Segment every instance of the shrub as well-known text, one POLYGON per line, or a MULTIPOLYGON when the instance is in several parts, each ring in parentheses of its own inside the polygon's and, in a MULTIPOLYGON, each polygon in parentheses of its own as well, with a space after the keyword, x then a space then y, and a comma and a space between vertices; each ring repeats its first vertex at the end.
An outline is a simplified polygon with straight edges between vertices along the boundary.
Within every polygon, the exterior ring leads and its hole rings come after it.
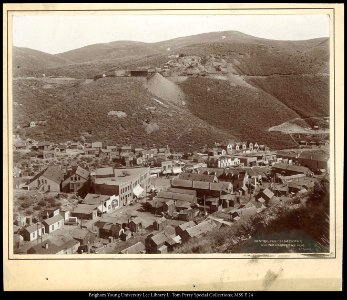
POLYGON ((45 207, 47 203, 43 200, 40 200, 38 203, 38 205, 43 207, 44 205, 45 207))
POLYGON ((52 207, 52 204, 56 203, 55 202, 55 198, 51 196, 50 197, 46 197, 45 200, 45 201, 51 205, 52 207))
POLYGON ((28 216, 32 215, 33 211, 30 209, 29 209, 25 211, 25 214, 28 216))
POLYGON ((25 208, 29 208, 32 204, 32 202, 30 201, 26 201, 21 203, 21 207, 25 209, 25 208))
POLYGON ((41 206, 37 205, 32 208, 37 211, 41 210, 41 206))

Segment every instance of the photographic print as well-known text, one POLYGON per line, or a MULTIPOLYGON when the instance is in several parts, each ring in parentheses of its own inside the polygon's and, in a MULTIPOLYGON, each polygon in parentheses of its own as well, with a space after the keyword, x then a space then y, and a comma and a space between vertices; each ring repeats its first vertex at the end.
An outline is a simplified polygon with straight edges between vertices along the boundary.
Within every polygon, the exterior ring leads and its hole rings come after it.
POLYGON ((12 13, 9 23, 8 40, 8 116, 8 253, 15 259, 82 259, 142 257, 209 257, 280 257, 293 258, 336 257, 336 222, 335 125, 335 45, 332 14, 328 11, 241 11, 191 11, 169 10, 159 13, 154 10, 61 10, 53 9, 12 13))

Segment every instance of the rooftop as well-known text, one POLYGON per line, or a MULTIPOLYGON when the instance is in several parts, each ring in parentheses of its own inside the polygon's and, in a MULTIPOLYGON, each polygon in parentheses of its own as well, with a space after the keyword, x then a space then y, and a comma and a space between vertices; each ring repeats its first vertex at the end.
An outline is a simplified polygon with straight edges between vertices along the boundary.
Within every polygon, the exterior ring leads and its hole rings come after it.
MULTIPOLYGON (((32 225, 31 225, 25 228, 25 230, 29 232, 30 233, 37 231, 40 226, 38 224, 34 224, 32 225)), ((43 227, 42 224, 41 227, 43 227)))
POLYGON ((273 165, 273 168, 279 169, 292 171, 300 173, 311 173, 310 169, 307 168, 307 167, 295 165, 291 165, 282 163, 278 163, 273 165))
POLYGON ((175 193, 179 193, 183 194, 192 195, 196 196, 197 194, 198 193, 194 190, 190 190, 177 188, 170 187, 166 190, 169 192, 175 193))
POLYGON ((48 219, 43 220, 43 224, 44 223, 48 225, 52 225, 62 220, 64 220, 64 217, 62 215, 58 214, 59 215, 56 215, 48 219))
POLYGON ((49 240, 49 239, 45 241, 32 247, 28 249, 27 253, 30 254, 55 254, 61 251, 61 248, 54 244, 49 240), (46 243, 48 247, 46 249, 46 243))
POLYGON ((101 176, 107 176, 107 175, 111 176, 115 173, 114 172, 112 167, 107 167, 103 168, 100 168, 96 169, 96 173, 95 171, 96 177, 101 176))
POLYGON ((208 232, 212 230, 212 229, 217 226, 212 222, 206 221, 202 222, 197 225, 186 229, 186 230, 191 237, 196 237, 203 234, 208 232))
POLYGON ((71 212, 73 213, 90 214, 95 210, 96 210, 98 205, 92 205, 82 204, 78 204, 78 206, 71 212))
POLYGON ((31 182, 43 176, 55 182, 60 184, 63 180, 64 178, 64 174, 60 167, 58 166, 48 166, 46 169, 40 172, 33 177, 30 181, 31 182))
POLYGON ((145 251, 145 245, 141 242, 139 242, 127 248, 123 249, 120 253, 125 254, 138 254, 145 251))
POLYGON ((190 180, 206 182, 213 182, 215 178, 215 176, 213 175, 200 174, 192 173, 181 173, 178 178, 181 179, 186 180, 190 180))
POLYGON ((99 204, 106 201, 110 199, 110 196, 104 195, 100 195, 89 193, 88 193, 83 200, 83 202, 84 204, 93 205, 99 204))

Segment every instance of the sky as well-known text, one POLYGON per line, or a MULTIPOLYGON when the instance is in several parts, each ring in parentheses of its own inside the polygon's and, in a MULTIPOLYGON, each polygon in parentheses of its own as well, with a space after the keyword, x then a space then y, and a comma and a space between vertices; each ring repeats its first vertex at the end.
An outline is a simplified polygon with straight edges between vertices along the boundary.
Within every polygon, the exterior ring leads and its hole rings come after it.
POLYGON ((128 40, 146 42, 157 42, 174 38, 215 31, 239 31, 257 37, 278 40, 302 40, 329 36, 329 15, 323 15, 133 15, 91 16, 38 16, 13 16, 13 42, 14 46, 31 48, 52 54, 60 53, 92 44, 113 42, 119 40, 128 40))

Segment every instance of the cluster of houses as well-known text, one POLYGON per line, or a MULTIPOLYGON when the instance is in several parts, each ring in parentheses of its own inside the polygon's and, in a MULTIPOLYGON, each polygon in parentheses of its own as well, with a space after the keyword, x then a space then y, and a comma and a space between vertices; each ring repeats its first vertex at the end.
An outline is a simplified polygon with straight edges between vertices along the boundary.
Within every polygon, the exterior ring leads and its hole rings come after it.
MULTIPOLYGON (((270 151, 267 147, 253 143, 230 143, 216 144, 211 148, 204 147, 203 151, 193 153, 183 160, 183 153, 172 153, 168 147, 147 149, 124 146, 108 146, 100 142, 80 143, 68 142, 64 145, 55 145, 45 142, 31 142, 31 149, 61 153, 68 150, 76 150, 88 155, 119 157, 142 159, 142 163, 129 163, 123 161, 123 167, 98 167, 94 170, 87 170, 76 164, 67 166, 51 164, 36 173, 25 185, 25 189, 46 193, 76 193, 79 197, 79 202, 69 209, 63 208, 46 209, 34 225, 29 216, 15 221, 16 229, 14 243, 18 245, 24 242, 38 242, 25 253, 49 254, 76 253, 102 253, 106 245, 122 241, 130 243, 133 236, 145 236, 142 240, 120 251, 120 253, 168 253, 192 238, 200 238, 210 231, 223 226, 232 226, 240 219, 252 216, 275 204, 281 204, 283 199, 291 199, 294 195, 306 192, 314 186, 313 174, 318 172, 329 172, 329 156, 323 153, 302 150, 284 151, 270 151), (114 212, 121 212, 123 207, 137 205, 139 199, 141 203, 144 215, 107 217, 114 212), (74 228, 63 241, 57 240, 53 233, 70 225, 74 228), (144 165, 143 161, 149 161, 156 157, 162 158, 158 166, 144 165), (155 179, 161 178, 167 182, 165 186, 155 186, 155 179)), ((18 167, 13 176, 21 176, 21 171, 18 167)))
POLYGON ((36 158, 41 159, 52 160, 66 156, 72 157, 77 155, 89 157, 97 157, 119 162, 125 166, 135 166, 154 165, 156 161, 166 161, 169 157, 180 159, 184 154, 180 152, 172 153, 169 147, 151 147, 147 148, 135 147, 132 145, 107 145, 101 142, 84 142, 86 143, 67 141, 66 143, 56 144, 47 141, 39 142, 30 139, 24 140, 16 140, 13 144, 13 151, 36 151, 36 158))
POLYGON ((208 74, 225 74, 228 72, 227 63, 223 58, 218 55, 210 55, 203 58, 199 56, 191 55, 180 54, 170 54, 168 57, 168 61, 159 67, 141 67, 130 69, 118 69, 99 74, 92 78, 96 80, 107 77, 148 77, 156 73, 158 73, 165 77, 176 76, 184 76, 199 75, 204 76, 208 74))

